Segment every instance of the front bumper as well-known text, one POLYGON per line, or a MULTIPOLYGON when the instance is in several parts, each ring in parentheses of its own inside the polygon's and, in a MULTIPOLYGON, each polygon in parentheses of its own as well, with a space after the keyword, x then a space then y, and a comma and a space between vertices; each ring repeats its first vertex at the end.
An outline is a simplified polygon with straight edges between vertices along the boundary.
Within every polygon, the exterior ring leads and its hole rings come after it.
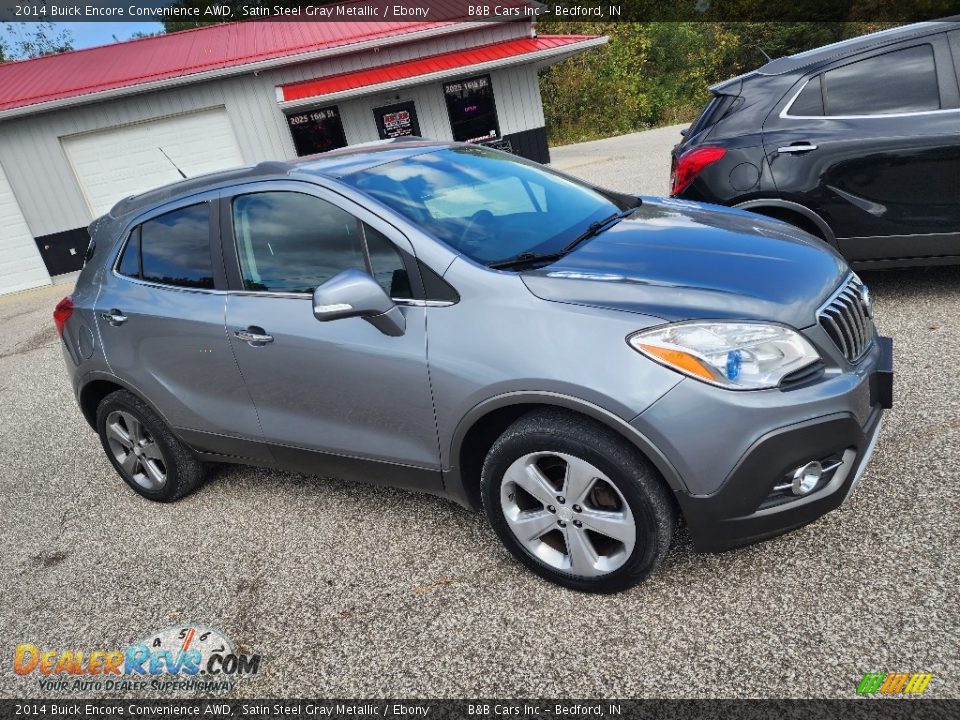
POLYGON ((810 523, 842 504, 859 481, 870 459, 880 431, 883 409, 877 405, 862 427, 853 415, 837 415, 818 419, 769 433, 755 443, 718 492, 710 496, 693 496, 680 492, 677 496, 697 550, 704 552, 718 552, 782 534, 810 523), (814 459, 828 456, 841 457, 845 461, 825 480, 825 484, 808 495, 777 504, 764 506, 775 486, 794 469, 814 459))
POLYGON ((713 553, 779 535, 809 523, 842 504, 865 469, 878 436, 883 413, 892 404, 892 340, 879 336, 871 352, 854 370, 835 374, 806 388, 781 392, 736 393, 685 380, 633 424, 655 440, 678 470, 685 487, 675 493, 697 550, 713 553), (808 495, 794 495, 789 484, 795 470, 815 460, 830 469, 808 495))

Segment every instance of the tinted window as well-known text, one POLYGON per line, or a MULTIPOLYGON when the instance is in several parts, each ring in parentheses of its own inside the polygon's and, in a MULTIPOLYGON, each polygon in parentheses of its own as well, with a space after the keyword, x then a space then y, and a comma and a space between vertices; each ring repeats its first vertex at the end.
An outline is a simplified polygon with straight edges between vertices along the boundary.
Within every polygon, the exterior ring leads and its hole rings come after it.
POLYGON ((234 230, 244 286, 247 290, 312 293, 316 287, 340 272, 349 269, 367 270, 363 250, 363 243, 357 218, 318 197, 292 192, 266 192, 237 197, 233 204, 234 230))
POLYGON ((176 286, 213 289, 214 283, 210 251, 209 226, 209 211, 206 203, 181 209, 158 217, 141 225, 141 239, 142 275, 145 280, 176 286))
POLYGON ((368 225, 363 224, 364 232, 374 277, 388 295, 393 298, 402 299, 409 299, 413 297, 408 275, 400 254, 390 241, 381 233, 368 225))
POLYGON ((524 251, 555 252, 579 235, 594 221, 606 218, 622 209, 602 194, 577 182, 511 155, 475 146, 467 146, 441 150, 382 164, 367 170, 343 175, 341 179, 378 199, 455 249, 480 262, 492 262, 511 258, 524 251))
POLYGON ((327 108, 317 109, 288 116, 288 122, 298 157, 323 152, 347 146, 342 124, 337 106, 327 108))
POLYGON ((485 75, 443 85, 454 140, 465 142, 485 139, 499 136, 499 127, 490 75, 485 75))
POLYGON ((869 115, 937 110, 941 107, 932 45, 926 44, 862 60, 824 73, 825 110, 827 115, 869 115))
POLYGON ((140 277, 139 238, 139 228, 135 228, 131 233, 130 238, 125 248, 117 268, 117 271, 121 274, 132 277, 140 277))
POLYGON ((823 104, 821 92, 821 79, 819 75, 810 80, 790 107, 789 114, 793 116, 823 116, 823 104))

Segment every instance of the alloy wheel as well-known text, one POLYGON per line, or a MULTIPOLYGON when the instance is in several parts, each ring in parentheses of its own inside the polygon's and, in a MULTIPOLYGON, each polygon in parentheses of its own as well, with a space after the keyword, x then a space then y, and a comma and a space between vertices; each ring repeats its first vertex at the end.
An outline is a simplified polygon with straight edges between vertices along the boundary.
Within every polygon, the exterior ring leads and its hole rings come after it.
POLYGON ((167 482, 166 465, 160 447, 140 420, 130 412, 115 410, 107 416, 105 426, 108 444, 117 462, 130 477, 140 486, 151 491, 159 489, 167 482))
POLYGON ((626 563, 634 550, 637 532, 634 517, 623 495, 609 477, 589 462, 564 453, 554 452, 536 452, 524 455, 512 463, 505 473, 501 486, 501 507, 507 524, 513 534, 529 553, 549 567, 584 577, 595 577, 613 572, 626 563))

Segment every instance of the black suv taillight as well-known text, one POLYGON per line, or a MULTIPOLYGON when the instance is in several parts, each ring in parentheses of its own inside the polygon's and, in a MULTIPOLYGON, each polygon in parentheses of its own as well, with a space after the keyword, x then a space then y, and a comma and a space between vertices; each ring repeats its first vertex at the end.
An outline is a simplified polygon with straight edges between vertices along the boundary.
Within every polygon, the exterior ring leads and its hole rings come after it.
POLYGON ((686 188, 703 169, 723 158, 727 152, 724 148, 713 146, 702 146, 687 151, 673 159, 671 173, 671 195, 676 195, 686 188))

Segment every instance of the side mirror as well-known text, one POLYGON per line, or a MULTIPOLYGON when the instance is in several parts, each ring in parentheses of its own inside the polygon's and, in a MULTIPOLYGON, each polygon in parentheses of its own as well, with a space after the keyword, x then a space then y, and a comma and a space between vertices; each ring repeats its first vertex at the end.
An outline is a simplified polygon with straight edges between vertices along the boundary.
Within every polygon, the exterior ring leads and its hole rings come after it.
POLYGON ((681 136, 685 137, 689 132, 690 128, 689 126, 681 129, 680 132, 681 136))
POLYGON ((383 333, 390 336, 402 336, 405 331, 405 317, 379 284, 368 274, 362 271, 352 269, 341 272, 316 288, 313 294, 313 313, 317 320, 324 322, 353 317, 362 317, 383 333))

